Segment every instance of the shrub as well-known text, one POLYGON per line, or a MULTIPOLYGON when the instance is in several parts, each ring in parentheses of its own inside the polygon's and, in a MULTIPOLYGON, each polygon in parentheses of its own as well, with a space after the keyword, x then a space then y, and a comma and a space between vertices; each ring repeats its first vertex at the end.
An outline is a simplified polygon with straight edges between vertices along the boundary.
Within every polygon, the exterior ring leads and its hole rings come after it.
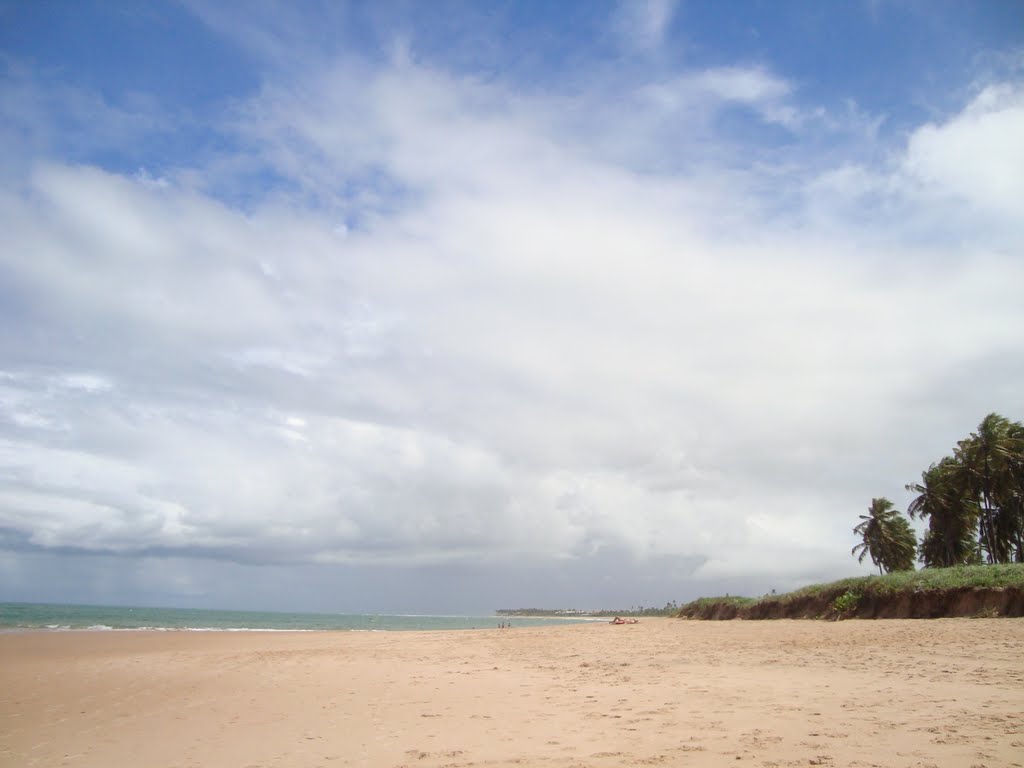
POLYGON ((833 602, 832 607, 837 619, 845 618, 854 612, 858 606, 861 599, 861 592, 849 588, 848 590, 836 598, 833 602))

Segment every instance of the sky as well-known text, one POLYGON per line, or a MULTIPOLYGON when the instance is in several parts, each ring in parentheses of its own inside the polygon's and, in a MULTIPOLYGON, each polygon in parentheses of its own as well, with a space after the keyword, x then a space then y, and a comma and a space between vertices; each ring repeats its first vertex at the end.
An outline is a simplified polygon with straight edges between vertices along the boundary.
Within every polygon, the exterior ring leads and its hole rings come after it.
POLYGON ((756 595, 872 571, 849 555, 858 518, 879 495, 906 509, 906 486, 993 411, 1024 419, 1024 4, 1010 1, 680 2, 95 2, 0 0, 0 600, 345 612, 486 613, 501 607, 629 608, 722 593, 756 595))

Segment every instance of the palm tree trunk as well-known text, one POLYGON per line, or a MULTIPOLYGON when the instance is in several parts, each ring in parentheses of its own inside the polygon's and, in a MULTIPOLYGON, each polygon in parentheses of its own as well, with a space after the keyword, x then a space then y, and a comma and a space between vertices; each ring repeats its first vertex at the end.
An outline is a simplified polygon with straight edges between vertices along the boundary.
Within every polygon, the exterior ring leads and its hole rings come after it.
POLYGON ((993 510, 987 488, 983 492, 983 524, 984 538, 988 552, 988 562, 991 564, 999 561, 997 543, 997 533, 993 515, 993 510))

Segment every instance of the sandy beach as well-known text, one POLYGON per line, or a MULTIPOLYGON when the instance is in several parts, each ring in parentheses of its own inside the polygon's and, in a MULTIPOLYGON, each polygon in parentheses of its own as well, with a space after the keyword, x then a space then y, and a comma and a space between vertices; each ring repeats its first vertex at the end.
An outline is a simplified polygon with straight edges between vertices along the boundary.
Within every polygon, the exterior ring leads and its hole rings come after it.
POLYGON ((1024 619, 926 621, 768 622, 649 620, 623 627, 605 624, 447 632, 329 633, 68 632, 0 634, 0 766, 160 767, 369 766, 721 766, 1021 766, 1024 757, 1024 619))

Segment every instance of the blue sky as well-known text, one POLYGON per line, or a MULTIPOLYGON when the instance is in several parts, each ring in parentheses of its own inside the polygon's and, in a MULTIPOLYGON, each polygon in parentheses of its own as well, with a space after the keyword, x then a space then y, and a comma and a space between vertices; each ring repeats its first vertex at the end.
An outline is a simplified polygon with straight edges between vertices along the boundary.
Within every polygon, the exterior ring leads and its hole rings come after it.
MULTIPOLYGON (((226 4, 5 2, 0 37, 9 74, 32 77, 38 87, 73 88, 118 113, 159 120, 125 142, 104 142, 101 135, 82 147, 82 136, 53 136, 59 148, 79 160, 118 170, 181 165, 234 144, 222 122, 234 107, 283 74, 344 60, 366 66, 386 66, 398 48, 408 47, 422 64, 536 93, 581 94, 599 85, 621 100, 641 83, 687 71, 728 67, 765 68, 798 89, 800 99, 835 111, 852 102, 862 111, 882 118, 881 137, 897 142, 913 127, 959 107, 978 78, 1015 68, 1024 14, 1017 3, 925 3, 903 2, 687 4, 541 3, 259 4, 226 4), (660 22, 655 33, 643 27, 660 22)), ((780 143, 796 143, 793 135, 769 132, 740 111, 717 116, 718 129, 780 143)), ((69 105, 52 104, 55 121, 69 105)), ((73 122, 66 127, 89 132, 73 122)))
POLYGON ((703 3, 0 3, 0 599, 329 610, 482 611, 505 605, 627 606, 726 591, 754 594, 862 571, 849 556, 854 522, 875 495, 906 505, 904 487, 992 410, 1022 419, 1024 263, 1024 9, 1014 2, 703 3))

